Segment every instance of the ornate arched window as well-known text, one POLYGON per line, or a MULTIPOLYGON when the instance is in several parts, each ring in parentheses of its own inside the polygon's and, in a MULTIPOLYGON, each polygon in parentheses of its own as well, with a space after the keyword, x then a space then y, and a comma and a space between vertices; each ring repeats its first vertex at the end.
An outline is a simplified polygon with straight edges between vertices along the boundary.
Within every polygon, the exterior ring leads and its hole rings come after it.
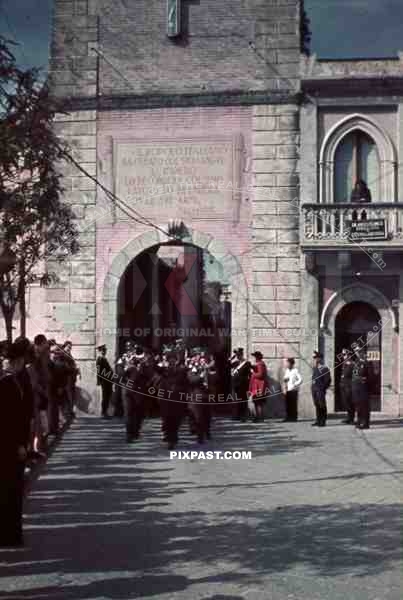
POLYGON ((329 131, 323 143, 320 155, 320 203, 350 202, 353 189, 356 182, 362 180, 368 187, 372 202, 394 202, 396 198, 396 164, 395 150, 391 141, 385 132, 374 122, 365 116, 356 114, 342 120, 329 131))
POLYGON ((363 181, 369 189, 372 201, 377 202, 381 201, 379 192, 380 186, 380 164, 379 155, 375 141, 367 134, 359 130, 355 130, 344 137, 338 145, 335 153, 334 172, 334 202, 349 202, 351 199, 351 193, 353 188, 357 181, 363 181))

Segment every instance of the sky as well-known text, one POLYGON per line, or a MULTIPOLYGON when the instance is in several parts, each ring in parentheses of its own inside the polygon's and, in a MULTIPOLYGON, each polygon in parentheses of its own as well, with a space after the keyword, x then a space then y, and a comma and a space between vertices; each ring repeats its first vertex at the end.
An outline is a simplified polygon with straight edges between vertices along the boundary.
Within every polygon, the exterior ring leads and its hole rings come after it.
POLYGON ((21 66, 34 66, 47 68, 49 51, 51 19, 51 11, 53 0, 0 0, 0 33, 9 39, 18 41, 20 45, 19 49, 14 49, 14 53, 18 61, 21 66))
POLYGON ((403 0, 305 0, 305 7, 311 21, 312 41, 312 51, 316 53, 319 58, 358 58, 391 57, 396 56, 399 50, 403 51, 403 0))
MULTIPOLYGON (((403 0, 305 0, 306 10, 311 21, 312 39, 312 50, 321 58, 330 58, 383 57, 396 56, 398 50, 403 50, 403 0)), ((46 68, 48 59, 52 0, 0 0, 0 32, 9 38, 18 40, 20 47, 14 52, 20 64, 46 68)))

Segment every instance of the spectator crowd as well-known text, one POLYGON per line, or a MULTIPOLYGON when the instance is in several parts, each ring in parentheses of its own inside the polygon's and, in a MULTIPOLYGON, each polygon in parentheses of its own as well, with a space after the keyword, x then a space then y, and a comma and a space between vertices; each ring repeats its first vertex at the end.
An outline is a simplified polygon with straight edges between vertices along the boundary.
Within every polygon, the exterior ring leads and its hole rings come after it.
MULTIPOLYGON (((225 389, 231 389, 228 399, 235 419, 245 421, 251 417, 255 423, 264 420, 266 399, 280 395, 285 401, 286 421, 298 421, 298 393, 302 380, 293 358, 286 359, 281 389, 275 388, 260 351, 253 352, 254 364, 249 361, 242 348, 236 348, 232 356, 220 365, 221 358, 201 348, 187 348, 181 339, 172 344, 162 348, 160 352, 154 352, 127 340, 123 353, 112 368, 107 358, 106 345, 99 346, 96 364, 97 382, 102 394, 102 417, 108 419, 113 404, 115 417, 125 417, 127 442, 132 443, 139 438, 144 417, 160 414, 163 439, 171 450, 175 448, 182 422, 187 418, 191 434, 195 435, 199 444, 209 439, 213 404, 225 400, 225 389)), ((72 344, 69 340, 60 345, 40 334, 31 341, 22 336, 11 343, 0 342, 0 397, 2 401, 2 416, 0 426, 0 547, 23 545, 22 514, 25 472, 37 462, 47 457, 50 443, 75 416, 76 380, 81 375, 72 354, 72 344)), ((326 425, 326 393, 331 381, 329 369, 322 363, 322 356, 316 351, 313 356, 312 395, 317 414, 316 426, 326 425)), ((359 357, 361 361, 344 361, 343 376, 347 379, 350 363, 358 369, 359 365, 365 376, 365 361, 359 357)))
POLYGON ((55 340, 48 340, 42 333, 35 337, 33 343, 25 337, 18 338, 12 343, 0 342, 0 396, 2 403, 2 417, 0 421, 0 447, 2 459, 0 466, 0 546, 17 546, 22 544, 22 505, 25 471, 41 459, 46 458, 50 442, 74 416, 75 385, 79 372, 72 354, 72 345, 70 341, 58 345, 55 340))

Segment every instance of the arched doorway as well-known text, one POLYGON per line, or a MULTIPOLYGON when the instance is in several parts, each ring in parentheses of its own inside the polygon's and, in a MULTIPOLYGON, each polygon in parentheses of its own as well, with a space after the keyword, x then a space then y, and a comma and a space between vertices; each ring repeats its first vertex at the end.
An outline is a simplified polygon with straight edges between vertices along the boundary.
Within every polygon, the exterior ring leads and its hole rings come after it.
POLYGON ((117 341, 116 348, 118 353, 122 352, 125 342, 129 339, 134 340, 155 351, 159 351, 163 345, 181 338, 188 347, 203 347, 215 354, 227 355, 231 347, 231 314, 229 296, 230 282, 226 277, 223 267, 207 249, 202 249, 191 243, 183 243, 175 241, 155 245, 141 252, 129 263, 120 279, 118 287, 117 341))
MULTIPOLYGON (((240 262, 221 240, 215 238, 207 233, 196 230, 186 226, 186 231, 179 241, 179 245, 197 248, 203 252, 203 256, 208 258, 208 268, 212 281, 219 281, 225 283, 223 296, 221 304, 225 309, 230 327, 231 337, 227 339, 227 344, 232 343, 232 347, 243 347, 247 355, 250 351, 250 310, 248 282, 240 262)), ((119 288, 126 271, 130 266, 142 253, 156 249, 175 245, 174 240, 162 231, 165 227, 162 223, 159 230, 148 230, 136 235, 117 251, 110 262, 100 293, 100 302, 97 307, 96 320, 98 333, 97 342, 106 344, 110 357, 116 358, 119 352, 120 334, 118 326, 120 322, 119 293, 119 288)))
POLYGON ((379 312, 372 306, 365 302, 355 301, 347 304, 337 313, 335 324, 335 407, 336 412, 346 409, 340 403, 339 383, 341 370, 340 365, 340 356, 343 348, 352 349, 356 343, 365 347, 369 369, 369 386, 371 411, 381 411, 382 331, 380 324, 381 320, 379 312))

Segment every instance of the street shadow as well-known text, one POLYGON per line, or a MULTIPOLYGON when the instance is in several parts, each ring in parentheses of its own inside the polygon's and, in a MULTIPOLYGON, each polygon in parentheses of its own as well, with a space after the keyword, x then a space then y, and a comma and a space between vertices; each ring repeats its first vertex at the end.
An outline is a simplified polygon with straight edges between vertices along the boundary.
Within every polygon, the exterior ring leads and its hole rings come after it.
POLYGON ((371 422, 371 427, 375 427, 378 429, 398 428, 403 427, 403 419, 398 418, 392 419, 379 419, 373 418, 371 422))
POLYGON ((219 594, 202 598, 201 600, 244 600, 244 597, 238 596, 219 594))
MULTIPOLYGON (((98 596, 121 600, 139 597, 146 598, 180 591, 197 584, 229 581, 233 584, 257 584, 271 573, 278 574, 292 568, 307 568, 319 577, 328 578, 338 575, 361 578, 382 574, 401 559, 400 542, 401 506, 397 504, 385 505, 323 505, 284 506, 276 510, 220 512, 214 514, 195 511, 165 513, 151 510, 137 512, 124 508, 127 514, 123 521, 116 518, 105 521, 99 520, 93 528, 87 522, 77 521, 71 513, 60 516, 57 527, 51 526, 46 516, 36 530, 30 532, 30 549, 19 556, 20 568, 15 555, 11 566, 2 568, 2 598, 24 599, 49 598, 56 600, 82 600, 98 596), (175 573, 185 564, 210 566, 213 571, 217 561, 232 565, 231 572, 198 578, 196 569, 193 578, 175 573), (46 585, 47 579, 56 580, 58 585, 46 585), (17 577, 23 568, 24 576, 20 581, 17 577), (32 563, 26 560, 30 551, 32 563), (242 540, 242 544, 234 544, 234 540, 242 540), (29 576, 32 582, 31 588, 27 583, 29 576)), ((119 510, 123 508, 116 497, 107 499, 119 510)))
MULTIPOLYGON (((401 526, 402 508, 399 503, 310 504, 288 505, 286 497, 280 507, 267 509, 254 506, 229 510, 213 486, 205 485, 193 475, 190 464, 169 461, 166 450, 164 459, 155 460, 154 450, 159 447, 159 425, 145 432, 143 441, 136 447, 126 446, 120 423, 103 423, 93 418, 83 427, 75 423, 32 491, 28 502, 25 528, 26 548, 14 551, 0 550, 1 599, 20 600, 86 600, 100 597, 114 600, 145 599, 184 591, 192 598, 192 586, 204 584, 258 585, 271 575, 286 573, 291 569, 306 570, 321 579, 343 576, 361 579, 396 568, 401 558, 401 526), (200 486, 190 504, 184 495, 200 486), (176 479, 171 475, 178 468, 176 479)), ((235 482, 224 489, 230 496, 235 486, 247 486, 254 489, 254 498, 263 508, 270 489, 264 482, 235 482)), ((267 444, 277 446, 273 452, 287 452, 287 442, 282 431, 276 436, 269 426, 267 444)), ((224 421, 217 424, 221 448, 230 443, 233 424, 224 421)), ((246 425, 243 444, 253 446, 257 430, 246 425)), ((205 596, 205 600, 243 600, 241 596, 224 595, 205 596)), ((299 451, 298 442, 289 434, 289 452, 299 451)))
POLYGON ((76 386, 75 391, 75 406, 81 411, 86 414, 89 414, 94 407, 95 402, 90 394, 83 388, 79 386, 76 386))
POLYGON ((265 414, 267 418, 283 418, 286 416, 285 407, 285 398, 282 389, 281 384, 279 380, 271 376, 270 384, 272 391, 272 395, 269 397, 265 407, 265 414))

